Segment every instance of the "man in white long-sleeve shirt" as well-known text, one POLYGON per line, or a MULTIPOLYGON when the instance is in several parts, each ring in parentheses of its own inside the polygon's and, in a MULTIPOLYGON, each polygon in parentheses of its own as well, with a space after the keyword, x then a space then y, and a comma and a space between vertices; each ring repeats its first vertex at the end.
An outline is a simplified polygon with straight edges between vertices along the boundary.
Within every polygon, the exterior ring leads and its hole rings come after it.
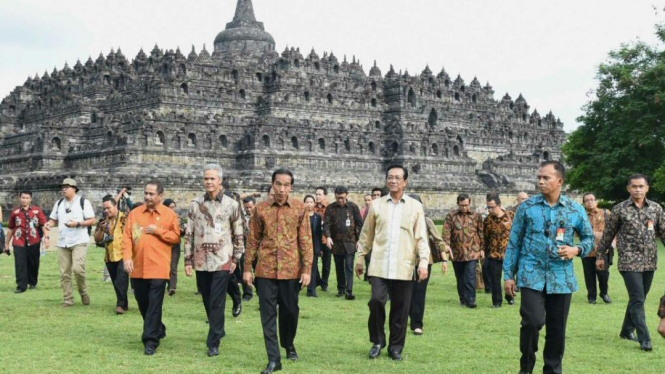
POLYGON ((370 314, 368 323, 370 340, 373 344, 368 356, 373 359, 379 356, 386 343, 384 327, 386 317, 385 306, 389 295, 391 300, 390 315, 390 335, 388 347, 388 354, 393 360, 400 361, 407 330, 407 323, 415 278, 413 269, 417 267, 418 282, 427 278, 430 252, 423 208, 420 203, 404 194, 404 190, 408 182, 408 170, 399 164, 388 167, 386 178, 386 184, 390 192, 388 196, 382 197, 373 201, 367 214, 358 243, 358 255, 356 259, 356 274, 359 278, 364 272, 364 257, 371 253, 371 258, 368 268, 368 273, 372 290, 369 305, 370 314))

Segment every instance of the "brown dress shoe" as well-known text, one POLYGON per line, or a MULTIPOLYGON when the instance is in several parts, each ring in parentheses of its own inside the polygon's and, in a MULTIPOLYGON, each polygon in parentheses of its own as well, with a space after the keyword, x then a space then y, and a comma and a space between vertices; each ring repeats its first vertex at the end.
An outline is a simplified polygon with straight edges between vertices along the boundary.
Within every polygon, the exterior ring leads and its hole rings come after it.
POLYGON ((64 308, 68 308, 72 306, 73 305, 68 303, 65 303, 61 304, 61 307, 64 308))
POLYGON ((82 304, 85 305, 89 305, 90 303, 90 299, 88 294, 86 294, 81 296, 82 304))
POLYGON ((118 314, 124 314, 125 312, 125 310, 121 307, 119 305, 116 309, 115 313, 118 314))

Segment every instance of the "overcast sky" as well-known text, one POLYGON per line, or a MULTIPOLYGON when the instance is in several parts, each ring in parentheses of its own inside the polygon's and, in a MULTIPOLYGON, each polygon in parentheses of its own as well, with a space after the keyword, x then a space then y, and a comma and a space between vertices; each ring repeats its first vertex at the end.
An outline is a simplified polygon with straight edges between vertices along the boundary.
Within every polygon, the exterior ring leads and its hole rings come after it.
MULTIPOLYGON (((427 63, 436 74, 443 66, 453 78, 459 73, 468 85, 476 75, 483 85, 488 81, 495 89, 495 99, 499 99, 507 92, 515 99, 521 92, 533 109, 545 115, 550 109, 564 121, 567 132, 577 127, 576 118, 589 98, 586 94, 596 86, 594 78, 597 66, 606 59, 607 53, 621 44, 639 39, 655 43, 654 24, 665 18, 653 8, 663 8, 663 1, 647 0, 500 0, 253 0, 255 14, 275 39, 279 53, 287 46, 299 47, 305 56, 313 46, 319 55, 332 50, 340 59, 345 55, 359 57, 367 73, 375 59, 385 75, 391 63, 397 69, 408 69, 410 74, 420 73, 427 63)), ((205 43, 211 53, 214 38, 233 17, 236 0, 67 0, 57 1, 29 0, 1 0, 0 5, 0 97, 5 97, 15 86, 23 84, 28 75, 62 68, 66 60, 72 67, 78 59, 84 60, 120 47, 127 58, 134 58, 142 46, 148 53, 156 43, 162 48, 174 49, 179 46, 186 55, 194 44, 198 52, 205 43)))

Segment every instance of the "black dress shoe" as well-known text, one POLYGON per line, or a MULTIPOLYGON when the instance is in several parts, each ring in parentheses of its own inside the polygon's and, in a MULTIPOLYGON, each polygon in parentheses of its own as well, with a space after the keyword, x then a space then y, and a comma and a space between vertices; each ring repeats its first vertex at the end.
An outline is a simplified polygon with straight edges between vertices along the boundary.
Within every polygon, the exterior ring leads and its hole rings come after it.
POLYGON ((389 350, 388 354, 392 359, 394 361, 402 361, 403 359, 400 352, 393 350, 389 350))
POLYGON ((338 291, 338 294, 337 292, 336 297, 344 297, 345 295, 343 291, 338 291))
POLYGON ((507 302, 509 305, 514 305, 514 299, 508 299, 507 302))
POLYGON ((348 293, 345 295, 345 299, 348 300, 355 300, 355 295, 351 294, 353 293, 348 293))
POLYGON ((253 296, 251 295, 245 295, 244 297, 243 295, 242 301, 247 302, 251 300, 253 296))
POLYGON ((588 299, 588 303, 591 304, 596 304, 596 299, 588 299))
POLYGON ((24 292, 27 290, 22 290, 18 288, 15 290, 16 295, 17 294, 19 294, 24 292))
POLYGON ((644 341, 640 343, 640 349, 647 352, 652 351, 652 348, 651 341, 644 341))
POLYGON ((501 308, 502 305, 500 304, 495 304, 491 307, 494 308, 501 308))
POLYGON ((280 362, 278 362, 270 361, 266 367, 261 373, 262 374, 270 374, 276 371, 278 371, 282 369, 282 366, 280 362))
POLYGON ((314 292, 307 292, 307 295, 305 296, 309 297, 313 297, 315 298, 319 296, 314 292))
POLYGON ((328 287, 326 286, 321 286, 321 291, 326 292, 328 292, 328 287))
POLYGON ((209 347, 208 350, 207 355, 210 357, 217 356, 219 355, 219 351, 218 347, 209 347))
POLYGON ((29 287, 28 288, 32 290, 32 289, 36 289, 36 285, 29 285, 29 287))
POLYGON ((472 309, 477 307, 477 305, 475 301, 470 301, 465 305, 469 308, 473 308, 472 309))
POLYGON ((634 333, 630 332, 632 333, 626 334, 620 333, 620 338, 623 339, 632 341, 636 341, 637 342, 638 340, 634 333))
POLYGON ((608 296, 610 295, 606 295, 602 296, 603 303, 604 302, 608 304, 613 302, 612 301, 610 297, 608 296))
POLYGON ((294 346, 290 346, 292 347, 286 349, 287 357, 289 360, 296 361, 298 360, 298 356, 296 350, 294 346))
POLYGON ((148 355, 150 356, 155 354, 155 348, 153 347, 145 347, 144 353, 146 354, 144 355, 148 355))
POLYGON ((369 357, 370 359, 374 359, 378 357, 380 354, 382 347, 381 345, 377 344, 378 345, 373 345, 369 352, 369 357))
POLYGON ((232 310, 232 314, 234 318, 239 316, 241 314, 242 310, 242 304, 238 303, 240 304, 235 305, 232 310))

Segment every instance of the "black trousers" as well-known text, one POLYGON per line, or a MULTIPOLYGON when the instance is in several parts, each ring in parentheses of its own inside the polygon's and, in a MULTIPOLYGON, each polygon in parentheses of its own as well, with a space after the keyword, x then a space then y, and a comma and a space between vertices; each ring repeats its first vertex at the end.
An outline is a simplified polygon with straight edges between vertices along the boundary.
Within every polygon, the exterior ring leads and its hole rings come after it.
POLYGON ((489 268, 489 259, 486 254, 486 256, 482 261, 482 273, 484 285, 484 288, 485 292, 490 292, 492 289, 493 279, 492 274, 489 268))
POLYGON ((432 265, 428 265, 428 277, 421 282, 413 282, 413 288, 409 314, 410 318, 410 326, 411 330, 415 330, 417 328, 423 328, 423 321, 425 308, 426 294, 427 288, 431 273, 432 265))
MULTIPOLYGON (((596 280, 597 278, 600 291, 600 297, 607 295, 608 291, 609 269, 601 271, 596 269, 595 263, 597 258, 595 257, 587 257, 582 259, 584 274, 584 278, 587 291, 587 296, 588 300, 597 300, 597 293, 596 280)), ((606 266, 610 266, 609 265, 606 257, 605 262, 606 266)))
POLYGON ((531 373, 535 367, 539 333, 542 327, 546 326, 545 346, 543 353, 544 365, 543 374, 556 373, 562 373, 562 360, 565 348, 565 336, 567 320, 571 301, 571 294, 547 294, 545 290, 539 291, 522 287, 521 292, 521 301, 520 314, 522 318, 520 332, 520 348, 522 355, 520 361, 521 371, 531 373))
POLYGON ((650 289, 654 275, 653 271, 645 272, 621 272, 629 297, 629 301, 626 310, 621 332, 626 335, 636 330, 639 342, 646 341, 650 341, 650 336, 647 328, 645 314, 644 303, 650 289))
POLYGON ((240 261, 237 265, 237 267, 235 271, 236 275, 236 278, 241 282, 242 288, 242 293, 243 297, 246 296, 252 297, 253 296, 253 292, 252 288, 247 285, 243 280, 243 279, 242 275, 244 271, 244 265, 245 257, 244 253, 241 257, 240 261))
POLYGON ((474 303, 476 299, 476 274, 477 260, 471 260, 473 261, 461 262, 453 261, 453 267, 456 279, 459 299, 462 304, 474 303))
POLYGON ((171 261, 170 268, 170 275, 168 285, 169 290, 175 290, 177 286, 177 271, 179 260, 181 253, 180 244, 172 247, 171 261))
POLYGON ((129 277, 124 268, 124 264, 123 260, 116 262, 107 262, 106 265, 113 284, 114 290, 116 294, 116 306, 122 307, 125 311, 128 307, 128 301, 127 294, 129 281, 129 277))
POLYGON ((231 298, 233 303, 233 308, 242 303, 241 302, 241 293, 239 283, 243 282, 242 281, 242 275, 238 276, 239 271, 237 266, 233 273, 230 273, 230 277, 226 287, 227 293, 231 298))
POLYGON ((206 314, 209 324, 209 330, 206 343, 208 348, 219 347, 220 340, 225 336, 225 331, 224 327, 225 319, 225 312, 226 292, 231 275, 228 271, 215 271, 211 272, 203 271, 196 271, 196 278, 197 286, 201 293, 206 314))
POLYGON ((335 266, 336 270, 337 285, 338 293, 342 293, 345 291, 351 295, 353 287, 354 267, 354 262, 355 254, 346 254, 344 255, 334 255, 335 266))
POLYGON ((311 274, 310 283, 307 288, 307 293, 310 294, 315 294, 316 292, 316 288, 318 284, 319 276, 318 265, 318 261, 320 256, 315 254, 313 257, 312 267, 311 274))
POLYGON ((328 284, 331 267, 331 262, 332 254, 331 250, 326 247, 321 249, 322 268, 321 277, 320 277, 318 285, 322 287, 328 288, 328 284))
POLYGON ((166 336, 166 328, 162 321, 162 309, 167 279, 146 279, 132 278, 131 282, 135 298, 144 321, 142 339, 144 346, 147 347, 157 348, 160 344, 160 340, 166 336))
POLYGON ((364 281, 369 281, 368 271, 369 265, 371 258, 371 253, 368 253, 365 257, 364 261, 365 263, 364 281))
POLYGON ((40 244, 36 244, 23 247, 14 247, 14 251, 15 273, 17 288, 23 291, 27 289, 29 285, 36 286, 38 281, 38 277, 40 261, 40 244))
POLYGON ((279 325, 279 335, 280 345, 284 348, 293 347, 297 329, 299 314, 298 297, 300 288, 299 279, 287 280, 281 280, 261 278, 256 278, 256 283, 258 284, 257 293, 259 297, 259 302, 261 321, 263 330, 264 340, 269 361, 274 361, 279 362, 281 357, 279 347, 277 343, 277 325, 279 325))
MULTIPOLYGON (((493 305, 502 305, 502 270, 503 260, 488 258, 486 258, 486 262, 488 267, 488 274, 491 278, 491 285, 492 299, 493 305)), ((506 295, 506 300, 511 300, 513 299, 510 295, 506 295)))
POLYGON ((407 328, 407 321, 411 304, 412 295, 414 287, 412 281, 392 280, 376 277, 370 277, 371 293, 371 297, 368 304, 370 313, 368 323, 370 341, 375 345, 386 346, 386 340, 384 328, 386 316, 385 306, 389 295, 391 303, 390 307, 389 324, 390 335, 388 345, 388 351, 402 352, 405 343, 407 328))

